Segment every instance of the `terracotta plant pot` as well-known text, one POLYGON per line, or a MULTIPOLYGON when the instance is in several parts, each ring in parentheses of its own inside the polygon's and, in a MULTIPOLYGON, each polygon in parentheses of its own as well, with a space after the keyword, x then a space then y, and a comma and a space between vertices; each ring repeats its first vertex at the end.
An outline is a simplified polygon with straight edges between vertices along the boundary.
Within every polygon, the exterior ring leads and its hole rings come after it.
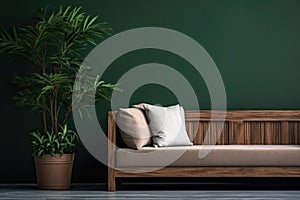
POLYGON ((36 169, 37 180, 37 184, 38 188, 43 189, 51 189, 58 190, 69 189, 70 187, 71 178, 74 158, 75 154, 64 154, 62 155, 58 154, 54 156, 48 154, 41 157, 42 158, 34 157, 36 169))

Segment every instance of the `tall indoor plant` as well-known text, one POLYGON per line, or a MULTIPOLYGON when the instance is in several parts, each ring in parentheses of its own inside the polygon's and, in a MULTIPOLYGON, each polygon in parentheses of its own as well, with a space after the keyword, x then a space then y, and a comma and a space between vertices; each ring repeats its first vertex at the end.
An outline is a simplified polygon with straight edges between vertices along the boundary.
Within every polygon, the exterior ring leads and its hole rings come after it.
MULTIPOLYGON (((76 107, 72 101, 72 92, 82 93, 85 96, 91 95, 90 89, 83 86, 78 88, 78 91, 74 91, 73 86, 77 73, 83 60, 83 56, 89 48, 96 44, 97 39, 110 34, 112 29, 108 27, 107 22, 98 22, 98 16, 92 17, 82 12, 80 7, 68 7, 64 8, 60 7, 57 11, 50 11, 42 8, 35 20, 34 24, 17 28, 13 28, 11 32, 1 28, 0 35, 0 55, 10 55, 14 60, 25 61, 31 63, 32 68, 26 69, 27 73, 13 77, 11 82, 15 92, 14 98, 19 105, 29 107, 40 112, 42 124, 41 129, 31 133, 32 137, 33 154, 35 158, 38 183, 39 188, 56 189, 64 189, 69 188, 75 148, 78 137, 76 133, 67 127, 68 117, 76 107), (62 163, 68 164, 62 168, 62 163)), ((96 92, 96 100, 102 97, 109 100, 109 91, 114 90, 116 85, 99 80, 99 77, 89 77, 85 81, 90 82, 94 85, 96 92)))

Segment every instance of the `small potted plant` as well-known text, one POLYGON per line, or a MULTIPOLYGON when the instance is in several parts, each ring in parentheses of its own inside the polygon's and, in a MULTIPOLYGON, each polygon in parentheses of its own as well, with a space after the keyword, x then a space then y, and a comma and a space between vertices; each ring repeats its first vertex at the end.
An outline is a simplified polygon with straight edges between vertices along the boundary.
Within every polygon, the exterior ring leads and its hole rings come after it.
MULTIPOLYGON (((80 7, 68 7, 64 8, 60 7, 57 11, 50 11, 42 8, 35 19, 35 23, 31 25, 15 28, 10 32, 2 28, 0 31, 0 55, 9 55, 15 60, 21 60, 31 63, 32 68, 26 69, 27 73, 12 77, 11 85, 15 92, 14 98, 19 105, 28 107, 35 110, 41 115, 42 123, 41 128, 31 133, 32 139, 33 153, 36 167, 38 187, 45 189, 69 189, 75 149, 78 138, 76 132, 68 128, 67 124, 69 115, 77 108, 72 102, 72 92, 80 92, 83 96, 91 95, 88 88, 79 86, 78 91, 74 91, 73 86, 77 73, 84 58, 83 53, 96 44, 98 38, 111 34, 111 28, 109 28, 106 22, 98 22, 98 16, 92 17, 82 12, 80 7)), ((99 80, 99 77, 90 77, 85 81, 91 81, 96 88, 96 100, 102 97, 109 99, 110 91, 114 90, 116 85, 99 80)))

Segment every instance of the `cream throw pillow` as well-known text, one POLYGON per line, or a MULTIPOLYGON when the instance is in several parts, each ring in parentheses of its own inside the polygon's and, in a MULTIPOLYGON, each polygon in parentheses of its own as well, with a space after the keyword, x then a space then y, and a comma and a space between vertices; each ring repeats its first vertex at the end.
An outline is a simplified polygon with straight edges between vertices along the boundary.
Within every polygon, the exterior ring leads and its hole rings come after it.
POLYGON ((143 147, 143 146, 150 145, 151 143, 151 133, 144 114, 143 110, 136 108, 125 108, 127 109, 120 108, 116 114, 116 123, 120 130, 120 134, 125 144, 129 147, 135 149, 139 149, 143 147))

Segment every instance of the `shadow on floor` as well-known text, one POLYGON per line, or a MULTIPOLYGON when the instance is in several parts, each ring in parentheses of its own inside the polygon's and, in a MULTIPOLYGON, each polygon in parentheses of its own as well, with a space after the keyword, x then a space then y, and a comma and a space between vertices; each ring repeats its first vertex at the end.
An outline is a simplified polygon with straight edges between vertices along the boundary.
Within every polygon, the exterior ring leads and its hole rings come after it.
MULTIPOLYGON (((133 178, 124 178, 120 179, 117 179, 117 191, 127 191, 168 190, 213 190, 300 190, 300 178, 200 178, 149 178, 145 179, 133 178)), ((73 183, 70 191, 107 191, 107 183, 73 183)), ((0 184, 0 189, 8 190, 12 189, 17 190, 37 190, 36 184, 0 184)))

